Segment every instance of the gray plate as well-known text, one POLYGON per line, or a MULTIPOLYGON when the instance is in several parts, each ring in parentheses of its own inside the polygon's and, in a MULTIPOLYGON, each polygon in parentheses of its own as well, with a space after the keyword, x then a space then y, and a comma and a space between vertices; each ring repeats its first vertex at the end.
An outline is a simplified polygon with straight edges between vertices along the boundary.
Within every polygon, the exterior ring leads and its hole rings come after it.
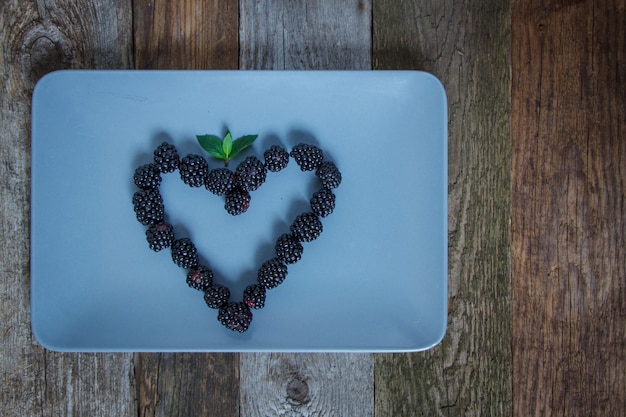
MULTIPOLYGON (((294 72, 234 71, 62 71, 49 74, 37 83, 33 97, 32 146, 31 306, 33 331, 39 343, 52 350, 69 351, 349 351, 380 352, 425 350, 437 344, 445 333, 447 318, 447 107, 444 89, 437 79, 427 73, 412 71, 373 72, 369 71, 294 72), (173 264, 169 250, 155 253, 146 246, 145 227, 136 221, 131 200, 136 189, 132 180, 135 167, 150 162, 153 149, 164 140, 176 145, 181 156, 192 152, 207 156, 194 139, 197 134, 223 134, 228 127, 235 136, 259 134, 257 142, 230 166, 234 167, 246 155, 259 155, 273 143, 290 148, 298 142, 316 143, 341 170, 344 180, 336 192, 336 211, 323 220, 324 232, 316 241, 304 244, 303 260, 291 266, 284 284, 268 292, 266 308, 256 311, 251 327, 244 335, 230 331, 217 322, 217 311, 206 307, 201 293, 185 285, 186 272, 173 264)), ((292 160, 286 170, 268 174, 268 181, 252 195, 250 211, 236 218, 224 212, 223 198, 182 184, 176 173, 165 176, 161 188, 167 215, 179 237, 189 236, 199 249, 201 259, 215 271, 215 281, 230 286, 233 300, 241 300, 242 289, 255 282, 258 266, 273 255, 273 243, 299 213, 308 210, 308 197, 320 186, 312 173, 302 173, 292 160)), ((219 166, 216 160, 208 159, 211 167, 219 166)))

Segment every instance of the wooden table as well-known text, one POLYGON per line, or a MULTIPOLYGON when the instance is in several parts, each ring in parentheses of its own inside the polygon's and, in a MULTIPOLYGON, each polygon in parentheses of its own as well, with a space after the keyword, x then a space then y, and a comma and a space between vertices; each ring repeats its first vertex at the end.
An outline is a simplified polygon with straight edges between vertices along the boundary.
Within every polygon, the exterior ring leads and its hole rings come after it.
POLYGON ((2 415, 7 416, 438 416, 625 416, 626 410, 626 12, 625 0, 585 1, 324 0, 320 1, 290 0, 109 0, 5 0, 0 3, 1 76, 0 118, 1 348, 2 415), (45 73, 63 68, 148 69, 421 69, 437 75, 446 87, 449 100, 449 322, 445 340, 429 352, 409 354, 65 354, 43 350, 32 338, 29 319, 30 103, 33 86, 45 73))

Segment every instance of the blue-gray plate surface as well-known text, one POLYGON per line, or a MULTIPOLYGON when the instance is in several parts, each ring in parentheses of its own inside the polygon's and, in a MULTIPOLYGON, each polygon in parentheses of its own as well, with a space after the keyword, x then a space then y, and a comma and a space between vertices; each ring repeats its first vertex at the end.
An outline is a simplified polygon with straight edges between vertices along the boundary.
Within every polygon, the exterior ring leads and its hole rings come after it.
MULTIPOLYGON (((33 333, 45 348, 63 351, 340 351, 383 352, 425 350, 437 344, 445 333, 447 318, 447 107, 444 89, 435 77, 418 71, 330 71, 326 72, 204 71, 58 71, 41 78, 33 93, 32 142, 31 304, 33 333), (217 311, 207 308, 201 293, 186 286, 186 272, 172 262, 169 249, 157 253, 148 249, 144 227, 136 220, 131 201, 136 188, 132 180, 135 167, 151 161, 154 148, 165 140, 176 146, 182 157, 190 152, 206 156, 212 169, 220 165, 195 142, 198 134, 223 134, 228 128, 234 136, 259 134, 254 145, 231 163, 232 168, 247 155, 259 155, 273 143, 289 148, 302 141, 317 144, 342 172, 343 182, 336 191, 336 211, 323 220, 324 231, 317 240, 304 244, 303 260, 291 266, 285 283, 268 292, 265 309, 255 310, 252 325, 244 335, 230 331, 217 322, 217 311)), ((258 266, 273 255, 273 243, 299 213, 308 211, 308 198, 319 186, 313 173, 301 172, 292 160, 284 171, 268 174, 267 182, 253 193, 249 212, 235 218, 225 212, 223 197, 184 185, 176 173, 165 175, 161 187, 167 217, 178 237, 189 236, 197 246, 203 262, 215 271, 215 281, 230 286, 233 300, 239 300, 244 287, 255 282, 258 266)))

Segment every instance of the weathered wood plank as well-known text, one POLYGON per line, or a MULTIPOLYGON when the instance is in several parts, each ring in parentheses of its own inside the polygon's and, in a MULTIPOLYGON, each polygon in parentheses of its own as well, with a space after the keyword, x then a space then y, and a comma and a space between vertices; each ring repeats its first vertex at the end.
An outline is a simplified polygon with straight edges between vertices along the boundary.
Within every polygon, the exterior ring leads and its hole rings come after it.
POLYGON ((376 69, 418 69, 430 72, 441 79, 447 91, 449 103, 449 316, 447 335, 439 346, 425 353, 384 355, 376 356, 376 416, 511 415, 511 346, 510 225, 510 72, 509 68, 510 20, 509 2, 496 1, 464 2, 431 0, 421 1, 373 0, 373 62, 376 69))
POLYGON ((209 417, 238 416, 239 390, 237 383, 238 379, 238 359, 236 355, 228 354, 163 353, 159 354, 136 354, 135 371, 137 385, 138 416, 145 416, 205 416, 209 417))
MULTIPOLYGON (((260 2, 249 0, 240 1, 240 67, 244 69, 371 69, 371 6, 369 1, 353 1, 337 2, 326 0, 317 2, 295 1, 276 1, 260 2)), ((240 354, 241 392, 241 415, 249 416, 373 416, 373 359, 371 355, 347 354, 274 354, 240 354)))
POLYGON ((626 4, 623 0, 551 2, 534 1, 513 3, 512 66, 513 73, 512 130, 513 156, 512 172, 513 302, 513 410, 515 416, 626 416, 626 130, 626 4))
POLYGON ((257 353, 242 355, 241 378, 241 412, 243 416, 373 416, 373 361, 370 354, 310 354, 257 353))
POLYGON ((3 1, 0 6, 0 84, 4 87, 0 91, 0 201, 0 234, 4 243, 0 246, 0 307, 2 327, 0 331, 0 378, 2 382, 1 407, 3 416, 112 416, 129 416, 135 413, 132 379, 132 354, 69 354, 47 351, 37 344, 31 333, 29 293, 30 139, 31 93, 37 80, 47 73, 57 69, 72 68, 128 68, 132 59, 131 48, 131 24, 128 13, 130 2, 126 0, 93 3, 58 0, 56 2, 40 1, 3 1))
MULTIPOLYGON (((135 65, 136 69, 238 69, 238 6, 236 1, 228 0, 202 1, 198 0, 162 1, 150 1, 143 0, 134 2, 135 65)), ((239 359, 236 354, 138 353, 135 357, 135 373, 137 381, 137 396, 139 416, 205 416, 226 417, 239 415, 239 359)))
POLYGON ((371 0, 351 0, 338 2, 334 1, 276 0, 266 1, 240 0, 241 19, 240 32, 240 69, 268 69, 371 69, 371 0))
POLYGON ((238 5, 236 0, 179 0, 175 1, 155 0, 135 0, 133 4, 134 36, 135 44, 135 67, 155 69, 236 69, 238 57, 238 5))

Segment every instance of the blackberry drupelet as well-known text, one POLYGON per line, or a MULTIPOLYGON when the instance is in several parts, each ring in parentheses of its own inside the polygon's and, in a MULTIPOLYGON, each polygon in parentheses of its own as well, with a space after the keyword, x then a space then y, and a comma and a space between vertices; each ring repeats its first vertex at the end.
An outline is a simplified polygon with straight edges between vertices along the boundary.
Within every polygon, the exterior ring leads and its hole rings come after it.
POLYGON ((218 321, 231 330, 243 333, 248 329, 252 320, 252 313, 247 305, 242 302, 233 302, 221 307, 218 314, 218 321))
POLYGON ((225 201, 225 208, 228 213, 232 215, 239 215, 247 211, 249 207, 251 198, 249 192, 236 188, 229 192, 226 196, 225 201))
POLYGON ((310 205, 313 212, 318 216, 323 218, 330 214, 334 211, 335 205, 335 196, 330 189, 326 188, 322 188, 322 189, 314 193, 310 201, 310 205))
POLYGON ((164 219, 164 207, 162 197, 158 191, 150 189, 151 190, 142 190, 135 193, 132 200, 137 219, 143 225, 148 226, 163 223, 164 219))
POLYGON ((174 240, 171 246, 171 253, 173 262, 177 265, 182 268, 188 269, 194 267, 198 266, 198 261, 197 250, 195 246, 192 241, 188 238, 183 238, 181 239, 174 240))
POLYGON ((186 281, 189 287, 205 292, 212 284, 213 274, 212 270, 204 266, 198 265, 198 266, 191 268, 188 272, 186 281))
POLYGON ((302 171, 312 171, 316 169, 321 163, 323 159, 323 154, 322 150, 315 146, 307 144, 300 143, 293 148, 290 155, 296 162, 302 171))
POLYGON ((264 164, 255 156, 249 156, 237 166, 234 175, 235 184, 244 191, 253 191, 257 189, 265 182, 266 178, 267 170, 264 164))
POLYGON ((340 184, 342 179, 342 175, 334 163, 330 161, 324 161, 319 166, 316 171, 316 176, 321 180, 324 187, 330 189, 337 188, 340 184))
POLYGON ((146 164, 139 167, 135 170, 134 177, 134 182, 137 187, 143 189, 156 189, 160 186, 161 180, 161 176, 159 170, 155 164, 146 164))
POLYGON ((315 213, 303 213, 296 218, 290 227, 291 233, 301 242, 309 242, 314 240, 320 235, 323 230, 322 224, 318 217, 315 213))
POLYGON ((282 147, 277 145, 273 145, 268 149, 264 153, 264 159, 266 168, 270 171, 275 172, 281 171, 283 169, 288 165, 289 159, 289 153, 282 147))
POLYGON ((180 162, 178 153, 175 147, 166 142, 164 142, 157 147, 153 153, 154 155, 154 162, 158 169, 163 173, 169 173, 175 171, 178 167, 180 162))
POLYGON ((210 171, 207 176, 205 182, 205 187, 211 192, 216 195, 224 195, 228 193, 234 186, 234 173, 230 169, 226 168, 218 168, 210 171))
POLYGON ((266 292, 265 287, 259 284, 254 284, 256 285, 251 285, 245 288, 243 295, 243 301, 249 308, 256 309, 260 309, 264 307, 265 303, 266 296, 266 292))
POLYGON ((149 227, 146 231, 146 238, 148 242, 150 249, 156 252, 171 246, 174 239, 173 227, 168 224, 157 224, 149 227))
POLYGON ((301 259, 303 251, 303 247, 297 238, 290 234, 282 234, 277 240, 275 246, 275 252, 277 257, 281 259, 284 263, 288 264, 292 264, 297 262, 301 259))
POLYGON ((180 161, 179 170, 180 176, 184 183, 192 187, 199 187, 205 185, 205 179, 208 174, 208 163, 202 156, 194 154, 189 154, 180 161))
POLYGON ((230 291, 228 287, 218 284, 213 284, 205 290, 204 299, 208 307, 218 309, 222 307, 228 303, 230 296, 230 291))
POLYGON ((267 289, 271 289, 276 287, 284 281, 287 275, 288 270, 286 265, 278 258, 272 258, 262 264, 258 271, 258 282, 267 289))

